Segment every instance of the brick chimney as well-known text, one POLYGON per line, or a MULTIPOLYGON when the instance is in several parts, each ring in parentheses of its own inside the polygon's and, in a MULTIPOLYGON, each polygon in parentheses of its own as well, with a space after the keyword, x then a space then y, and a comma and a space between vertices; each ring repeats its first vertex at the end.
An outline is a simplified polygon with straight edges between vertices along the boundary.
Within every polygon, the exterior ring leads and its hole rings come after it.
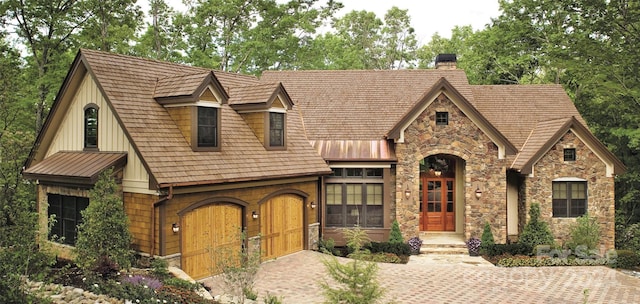
POLYGON ((435 63, 435 67, 436 69, 445 70, 455 70, 457 67, 457 61, 456 54, 440 54, 436 56, 435 63))

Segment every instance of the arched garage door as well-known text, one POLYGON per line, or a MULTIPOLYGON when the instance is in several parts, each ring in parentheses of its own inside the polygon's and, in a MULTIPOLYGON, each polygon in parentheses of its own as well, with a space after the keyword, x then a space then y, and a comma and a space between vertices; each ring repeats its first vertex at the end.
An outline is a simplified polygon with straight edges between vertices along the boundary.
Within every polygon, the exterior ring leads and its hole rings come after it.
POLYGON ((216 203, 203 206, 195 209, 185 214, 182 219, 182 248, 181 263, 182 269, 194 279, 198 279, 212 275, 215 271, 216 257, 223 252, 231 250, 236 250, 240 248, 239 234, 242 227, 242 207, 238 205, 227 203, 216 203))
POLYGON ((277 196, 260 205, 261 219, 261 247, 263 260, 274 258, 299 251, 303 249, 304 236, 303 223, 303 199, 296 195, 287 194, 277 196))

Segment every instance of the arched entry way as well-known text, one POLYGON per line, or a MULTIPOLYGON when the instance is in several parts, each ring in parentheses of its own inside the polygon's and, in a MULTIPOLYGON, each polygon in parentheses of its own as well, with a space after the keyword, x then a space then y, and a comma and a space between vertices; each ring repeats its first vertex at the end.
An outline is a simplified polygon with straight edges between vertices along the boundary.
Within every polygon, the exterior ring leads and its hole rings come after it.
POLYGON ((420 231, 448 231, 452 232, 456 231, 457 222, 461 215, 461 206, 464 202, 463 187, 463 183, 464 179, 463 175, 464 161, 456 156, 443 154, 438 154, 424 158, 420 163, 420 231))

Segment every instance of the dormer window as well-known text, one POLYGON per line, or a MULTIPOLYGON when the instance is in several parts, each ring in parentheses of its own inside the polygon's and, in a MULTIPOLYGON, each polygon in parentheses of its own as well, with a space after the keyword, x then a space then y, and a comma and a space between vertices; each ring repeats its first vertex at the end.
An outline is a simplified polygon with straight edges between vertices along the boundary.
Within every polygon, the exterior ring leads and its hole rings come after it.
POLYGON ((98 106, 94 104, 90 104, 85 107, 84 112, 84 149, 95 150, 93 149, 98 149, 98 106))
POLYGON ((285 147, 285 114, 276 112, 269 112, 269 147, 285 147))
POLYGON ((197 140, 192 140, 193 149, 203 151, 219 150, 220 144, 220 129, 219 125, 220 119, 220 109, 216 107, 209 107, 197 106, 196 109, 197 119, 194 120, 197 124, 194 129, 195 133, 193 137, 197 140))

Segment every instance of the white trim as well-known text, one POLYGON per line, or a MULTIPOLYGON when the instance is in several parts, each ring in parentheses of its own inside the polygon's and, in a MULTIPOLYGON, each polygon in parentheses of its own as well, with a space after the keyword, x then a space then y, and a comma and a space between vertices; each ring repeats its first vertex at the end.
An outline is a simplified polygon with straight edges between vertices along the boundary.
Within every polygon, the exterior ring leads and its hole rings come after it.
POLYGON ((220 102, 204 101, 200 101, 200 100, 196 102, 183 103, 175 104, 168 104, 163 106, 166 108, 170 108, 181 107, 190 106, 205 107, 209 107, 220 108, 221 106, 220 102))
POLYGON ((576 177, 560 177, 562 178, 557 178, 552 180, 552 182, 587 182, 587 180, 585 179, 580 178, 576 177))
POLYGON ((387 163, 364 162, 348 162, 340 163, 336 162, 334 163, 330 163, 329 166, 331 168, 391 168, 391 164, 387 163))
MULTIPOLYGON (((577 133, 573 127, 569 129, 574 135, 580 139, 582 143, 590 149, 592 153, 593 153, 600 159, 603 164, 605 164, 606 170, 606 177, 614 177, 614 168, 613 164, 606 161, 602 156, 597 153, 595 149, 577 133)), ((576 156, 577 158, 577 153, 576 156)))

